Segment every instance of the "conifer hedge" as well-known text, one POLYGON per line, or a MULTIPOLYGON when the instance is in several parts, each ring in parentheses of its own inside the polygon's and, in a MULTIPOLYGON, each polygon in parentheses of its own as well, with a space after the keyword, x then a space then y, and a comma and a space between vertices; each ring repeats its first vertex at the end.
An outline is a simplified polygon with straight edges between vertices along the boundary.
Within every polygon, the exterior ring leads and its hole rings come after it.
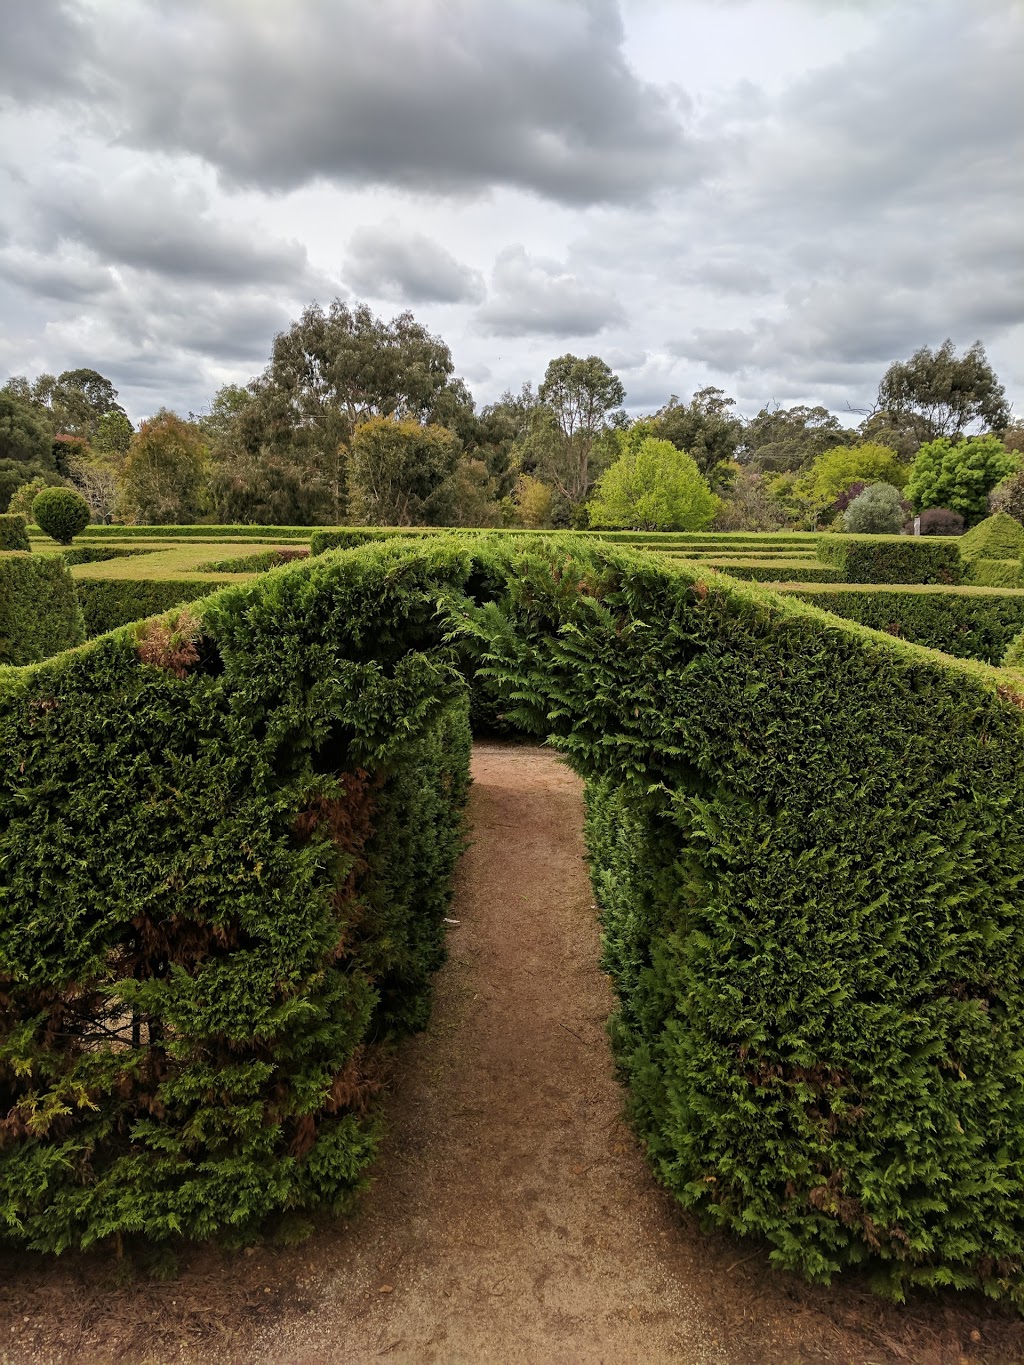
POLYGON ((468 765, 467 690, 433 624, 437 565, 390 574, 371 562, 320 562, 317 573, 279 571, 166 618, 126 628, 34 667, 0 674, 0 1238, 40 1250, 57 1251, 139 1231, 152 1239, 248 1234, 268 1214, 344 1204, 360 1186, 373 1149, 374 1047, 393 1030, 424 1021, 429 976, 443 956, 442 920, 457 852, 468 765))
POLYGON ((863 536, 823 535, 816 540, 816 551, 821 562, 840 568, 842 581, 853 583, 955 584, 962 581, 964 569, 957 538, 868 535, 863 536))
POLYGON ((29 551, 31 547, 28 538, 26 520, 21 514, 2 513, 0 517, 0 552, 7 551, 29 551))
POLYGON ((1024 628, 1024 593, 1003 591, 985 592, 976 588, 915 587, 908 584, 874 587, 835 589, 804 588, 793 594, 827 612, 897 636, 915 644, 939 650, 959 658, 974 659, 999 666, 1010 641, 1024 628))
POLYGON ((77 598, 73 580, 61 556, 43 556, 17 551, 0 551, 0 665, 18 666, 32 663, 81 643, 85 638, 83 617, 77 598))
POLYGON ((1015 674, 940 658, 754 585, 586 540, 433 539, 411 546, 393 542, 280 570, 194 606, 195 616, 127 629, 34 668, 0 675, 0 927, 0 1082, 7 1104, 0 1149, 0 1202, 11 1239, 51 1249, 137 1228, 157 1237, 246 1227, 268 1211, 342 1199, 357 1185, 372 1142, 364 1119, 366 1043, 396 1024, 419 1023, 456 848, 466 763, 465 682, 520 731, 551 737, 587 781, 587 837, 609 968, 619 993, 613 1044, 654 1169, 679 1200, 711 1222, 767 1241, 775 1263, 822 1280, 850 1265, 870 1263, 890 1290, 948 1284, 1024 1300, 1024 905, 1024 686, 1015 674))

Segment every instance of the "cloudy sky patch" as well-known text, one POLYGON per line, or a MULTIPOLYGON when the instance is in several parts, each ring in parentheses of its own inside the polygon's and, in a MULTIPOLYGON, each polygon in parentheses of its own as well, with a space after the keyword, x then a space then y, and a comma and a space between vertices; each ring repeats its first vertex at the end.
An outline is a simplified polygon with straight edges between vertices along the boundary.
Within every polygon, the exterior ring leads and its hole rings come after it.
POLYGON ((506 0, 290 0, 7 0, 0 74, 0 375, 92 365, 111 376, 136 419, 164 402, 185 412, 203 408, 219 383, 250 378, 268 357, 273 335, 313 299, 362 298, 386 317, 407 308, 444 337, 481 403, 542 375, 548 359, 568 349, 605 354, 619 369, 635 412, 713 382, 734 393, 747 413, 773 400, 823 402, 839 412, 869 405, 884 367, 923 344, 983 339, 1011 397, 1024 402, 1024 251, 1020 250, 1024 158, 1018 75, 1024 63, 1024 5, 1006 0, 506 0))

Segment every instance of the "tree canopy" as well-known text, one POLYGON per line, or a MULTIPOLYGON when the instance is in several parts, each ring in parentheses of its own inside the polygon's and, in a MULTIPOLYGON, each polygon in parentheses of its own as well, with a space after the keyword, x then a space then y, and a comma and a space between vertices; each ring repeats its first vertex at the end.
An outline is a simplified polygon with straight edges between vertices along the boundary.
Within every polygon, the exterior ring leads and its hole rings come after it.
POLYGON ((602 475, 590 507, 591 524, 598 527, 650 530, 696 530, 706 526, 715 514, 717 501, 692 456, 674 446, 670 441, 650 436, 631 441, 629 432, 620 436, 621 455, 602 475))
POLYGON ((947 338, 936 351, 922 345, 907 361, 894 363, 887 369, 878 389, 877 409, 891 420, 908 420, 919 429, 923 441, 943 437, 956 440, 970 429, 982 427, 992 432, 1001 432, 1010 422, 1010 410, 1003 388, 989 363, 982 343, 978 340, 958 359, 952 340, 947 338))
POLYGON ((986 516, 989 491, 1018 468, 1021 459, 1015 452, 1009 452, 998 438, 991 434, 956 441, 943 436, 922 445, 915 458, 906 492, 917 512, 932 507, 944 507, 960 513, 969 526, 986 516))
POLYGON ((604 360, 594 355, 584 358, 566 354, 549 362, 538 392, 539 398, 550 418, 550 440, 540 446, 539 466, 571 507, 583 503, 593 487, 595 472, 592 456, 598 437, 612 425, 625 397, 624 386, 604 360))
POLYGON ((351 441, 350 486, 353 519, 364 524, 404 526, 424 524, 449 525, 456 508, 457 487, 454 478, 460 446, 454 433, 438 424, 422 424, 409 417, 374 416, 357 425, 351 441))
POLYGON ((743 437, 744 425, 742 419, 733 411, 735 400, 726 396, 721 388, 709 386, 696 391, 688 404, 682 404, 675 394, 671 396, 668 404, 658 411, 653 420, 654 434, 690 454, 703 474, 710 475, 715 466, 733 459, 743 437))

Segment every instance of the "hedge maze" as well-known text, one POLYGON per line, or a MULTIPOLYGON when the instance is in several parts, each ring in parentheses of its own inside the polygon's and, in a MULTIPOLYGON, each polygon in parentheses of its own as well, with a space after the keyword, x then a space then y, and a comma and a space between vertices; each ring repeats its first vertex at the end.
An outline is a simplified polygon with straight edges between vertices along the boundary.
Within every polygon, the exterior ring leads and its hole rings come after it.
POLYGON ((310 545, 308 531, 199 528, 91 528, 75 548, 138 551, 68 566, 38 544, 7 559, 45 561, 104 607, 92 617, 115 630, 0 677, 0 1238, 48 1252, 128 1235, 248 1238, 268 1218, 348 1205, 374 1152, 377 1057, 396 1032, 425 1023, 454 867, 462 845, 472 713, 555 743, 586 781, 588 854, 618 1006, 610 1031, 637 1127, 659 1179, 704 1220, 768 1242, 774 1263, 820 1280, 865 1263, 889 1293, 945 1284, 1024 1302, 1024 825, 1024 673, 991 666, 1024 626, 1024 593, 965 587, 955 540, 763 536, 640 537, 315 533, 310 558, 269 568, 310 545), (721 570, 745 558, 777 576, 772 588, 721 570), (790 577, 815 566, 853 580, 790 577))

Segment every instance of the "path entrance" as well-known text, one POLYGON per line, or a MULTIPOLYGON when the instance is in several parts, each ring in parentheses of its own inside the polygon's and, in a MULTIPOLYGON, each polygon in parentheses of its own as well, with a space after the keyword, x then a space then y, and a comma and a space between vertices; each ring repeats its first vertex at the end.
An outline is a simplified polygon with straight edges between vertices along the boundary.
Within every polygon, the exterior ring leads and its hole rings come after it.
POLYGON ((199 1248, 164 1282, 113 1270, 109 1256, 29 1263, 12 1255, 0 1264, 0 1363, 31 1365, 118 1361, 118 1365, 358 1365, 378 1361, 415 1365, 755 1365, 960 1365, 963 1361, 1002 1365, 1024 1359, 1024 1324, 975 1298, 921 1298, 906 1309, 884 1303, 853 1277, 825 1290, 768 1270, 763 1250, 726 1236, 704 1235, 655 1182, 622 1115, 624 1095, 615 1079, 604 1028, 613 997, 599 966, 599 935, 583 858, 581 786, 554 754, 530 745, 482 743, 475 748, 470 813, 473 843, 460 868, 448 962, 440 973, 429 1030, 402 1043, 384 1110, 386 1137, 371 1191, 353 1218, 331 1223, 295 1248, 257 1248, 246 1255, 199 1248))

